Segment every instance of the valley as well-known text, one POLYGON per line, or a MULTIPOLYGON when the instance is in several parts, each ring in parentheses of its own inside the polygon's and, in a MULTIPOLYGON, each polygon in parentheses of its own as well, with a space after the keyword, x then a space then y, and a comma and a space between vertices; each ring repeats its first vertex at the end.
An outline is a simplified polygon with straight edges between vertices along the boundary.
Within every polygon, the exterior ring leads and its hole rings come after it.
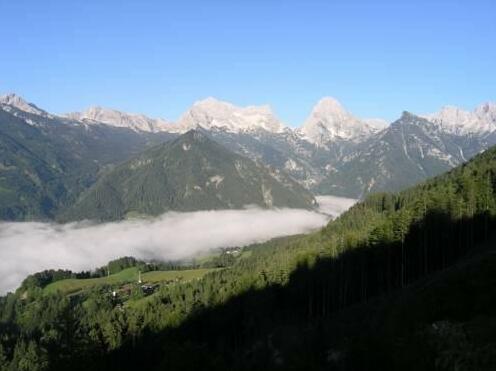
POLYGON ((86 272, 48 270, 27 277, 16 292, 0 298, 0 317, 12 326, 3 328, 2 352, 16 362, 15 356, 25 344, 22 339, 29 336, 32 356, 50 363, 50 369, 76 368, 133 369, 141 364, 153 369, 184 367, 189 368, 200 362, 205 369, 276 369, 282 366, 319 368, 332 367, 354 370, 371 363, 384 370, 410 367, 410 359, 418 357, 426 369, 440 361, 450 366, 462 362, 471 368, 490 370, 495 360, 494 315, 490 309, 496 300, 492 286, 494 282, 495 181, 496 151, 493 147, 462 166, 398 193, 377 193, 356 204, 323 228, 312 232, 219 251, 191 265, 170 261, 147 263, 131 258, 123 258, 86 272), (76 336, 68 336, 67 328, 77 328, 76 336), (147 360, 136 356, 147 350, 147 360), (94 349, 106 349, 95 355, 94 349), (186 361, 185 354, 195 355, 186 361))

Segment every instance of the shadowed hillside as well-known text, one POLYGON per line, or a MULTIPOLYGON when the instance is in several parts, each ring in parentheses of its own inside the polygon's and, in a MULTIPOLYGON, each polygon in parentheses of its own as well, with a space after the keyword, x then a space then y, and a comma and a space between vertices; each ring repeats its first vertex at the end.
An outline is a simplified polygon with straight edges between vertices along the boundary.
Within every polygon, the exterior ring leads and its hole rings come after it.
POLYGON ((240 255, 222 259, 222 269, 208 273, 199 279, 164 285, 140 305, 124 305, 113 300, 106 285, 90 288, 79 295, 47 294, 39 284, 27 279, 19 291, 0 300, 3 363, 13 367, 25 363, 38 365, 36 369, 134 369, 138 368, 187 370, 199 368, 217 370, 287 369, 382 370, 493 370, 496 363, 495 317, 492 309, 496 303, 494 242, 496 237, 496 147, 462 166, 418 186, 396 194, 377 194, 356 205, 318 233, 281 239, 243 249, 240 255))

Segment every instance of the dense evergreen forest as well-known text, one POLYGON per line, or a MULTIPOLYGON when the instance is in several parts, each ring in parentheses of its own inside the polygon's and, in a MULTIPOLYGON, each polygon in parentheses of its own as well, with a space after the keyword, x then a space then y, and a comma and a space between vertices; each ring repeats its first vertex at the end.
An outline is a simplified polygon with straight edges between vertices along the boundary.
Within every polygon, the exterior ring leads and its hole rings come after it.
MULTIPOLYGON (((78 294, 49 293, 44 289, 51 281, 66 278, 53 273, 29 277, 18 290, 0 299, 0 370, 112 370, 123 369, 222 370, 303 369, 362 370, 496 370, 496 170, 496 147, 450 172, 397 194, 374 194, 355 206, 321 231, 308 235, 280 239, 244 248, 242 254, 218 259, 218 268, 199 279, 163 285, 145 300, 120 302, 109 294, 111 287, 100 285, 78 294)), ((136 263, 129 259, 117 264, 116 271, 136 263)))

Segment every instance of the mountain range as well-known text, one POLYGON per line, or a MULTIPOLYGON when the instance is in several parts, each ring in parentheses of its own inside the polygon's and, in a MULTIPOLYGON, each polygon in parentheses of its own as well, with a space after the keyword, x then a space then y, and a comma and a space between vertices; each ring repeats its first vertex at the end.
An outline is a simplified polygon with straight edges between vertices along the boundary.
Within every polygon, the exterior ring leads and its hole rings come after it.
MULTIPOLYGON (((65 213, 84 197, 92 186, 101 187, 101 180, 111 169, 136 160, 147 149, 175 139, 191 130, 202 134, 221 145, 231 155, 242 156, 270 174, 276 174, 288 184, 298 184, 314 194, 329 194, 362 199, 368 193, 399 190, 457 166, 496 143, 496 103, 484 103, 471 112, 454 107, 446 107, 434 114, 420 115, 406 112, 395 122, 388 124, 382 119, 358 119, 333 98, 324 98, 319 101, 301 127, 293 128, 284 125, 268 106, 238 107, 229 103, 210 98, 194 103, 176 122, 99 107, 92 107, 83 112, 58 115, 50 113, 14 94, 0 97, 0 149, 4 154, 0 163, 0 217, 9 220, 51 218, 65 213)), ((185 206, 176 206, 180 209, 191 209, 185 206)), ((184 153, 177 154, 177 162, 184 153)))
MULTIPOLYGON (((381 191, 396 191, 456 166, 496 143, 496 103, 483 103, 472 112, 449 106, 444 107, 438 112, 426 115, 417 115, 407 112, 392 124, 380 119, 359 119, 349 112, 335 99, 327 97, 319 101, 301 127, 294 129, 283 124, 267 106, 242 108, 211 98, 197 102, 174 123, 158 125, 170 121, 159 119, 151 131, 164 130, 170 133, 181 133, 194 128, 199 128, 208 131, 212 137, 236 152, 285 172, 313 192, 359 198, 370 192, 381 191)), ((108 116, 102 121, 119 127, 122 121, 111 120, 112 110, 108 110, 108 116)), ((95 110, 91 107, 85 115, 95 110)))

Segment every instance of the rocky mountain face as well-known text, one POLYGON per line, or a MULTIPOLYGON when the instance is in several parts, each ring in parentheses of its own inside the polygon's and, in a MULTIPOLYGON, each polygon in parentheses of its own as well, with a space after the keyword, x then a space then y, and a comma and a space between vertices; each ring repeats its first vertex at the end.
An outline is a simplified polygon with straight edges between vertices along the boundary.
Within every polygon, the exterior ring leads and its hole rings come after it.
POLYGON ((449 106, 443 107, 439 112, 424 116, 425 118, 439 125, 443 131, 459 136, 472 135, 482 136, 496 132, 496 103, 484 103, 476 108, 473 112, 465 111, 457 107, 449 106))
POLYGON ((428 119, 406 112, 396 121, 384 130, 371 137, 349 157, 344 160, 335 173, 331 175, 319 185, 321 192, 328 192, 355 197, 363 197, 366 193, 381 191, 396 191, 448 170, 467 161, 474 156, 496 144, 496 130, 491 110, 494 105, 485 104, 480 106, 472 113, 465 112, 459 109, 444 109, 428 119))
POLYGON ((407 112, 390 126, 380 119, 361 119, 354 116, 333 98, 324 98, 319 101, 301 127, 294 129, 283 124, 267 106, 238 107, 212 98, 197 102, 175 122, 98 107, 93 107, 82 113, 75 113, 59 116, 49 113, 11 93, 0 98, 0 141, 5 154, 0 161, 0 202, 3 219, 52 217, 60 208, 64 208, 95 182, 104 169, 121 163, 151 146, 171 140, 192 129, 198 130, 228 149, 291 179, 312 192, 359 198, 371 192, 384 191, 395 191, 447 170, 467 160, 496 143, 496 103, 486 103, 469 112, 453 107, 444 107, 439 112, 421 117, 407 112), (15 190, 22 183, 27 195, 15 190))
POLYGON ((167 211, 187 211, 221 209, 239 209, 251 204, 265 208, 279 207, 312 208, 317 204, 313 195, 286 175, 269 169, 262 165, 228 150, 199 130, 191 130, 171 142, 154 147, 118 166, 100 178, 98 182, 82 195, 76 204, 62 216, 63 220, 91 219, 100 221, 115 220, 136 216, 159 215, 167 211))
POLYGON ((175 127, 171 123, 163 119, 153 119, 141 114, 134 114, 126 113, 111 109, 96 106, 88 108, 85 112, 77 112, 66 114, 65 116, 70 119, 80 121, 88 125, 97 124, 102 124, 122 128, 127 128, 139 132, 150 132, 154 133, 159 132, 175 132, 175 127))
POLYGON ((316 106, 302 128, 292 129, 281 123, 267 107, 258 107, 237 108, 229 104, 210 98, 193 106, 178 122, 179 127, 199 127, 204 129, 215 139, 235 152, 266 164, 288 174, 308 189, 312 189, 324 179, 326 172, 336 164, 359 144, 378 131, 386 124, 380 120, 360 120, 351 115, 334 98, 324 98, 316 106), (201 114, 197 114, 197 105, 201 106, 201 114), (255 117, 252 112, 259 112, 255 117), (239 119, 245 117, 244 121, 239 119))
POLYGON ((494 104, 483 104, 471 113, 458 110, 458 114, 447 114, 445 109, 427 119, 407 112, 390 126, 379 120, 358 119, 348 112, 333 98, 324 98, 315 107, 303 126, 298 129, 285 128, 281 131, 256 130, 237 132, 211 128, 207 131, 211 136, 231 149, 250 158, 260 161, 288 174, 302 185, 318 194, 330 194, 355 198, 360 198, 371 192, 386 191, 396 191, 441 173, 468 160, 496 143, 495 111, 494 104))
POLYGON ((5 111, 11 112, 15 115, 21 113, 26 113, 33 114, 41 116, 50 116, 47 112, 39 108, 35 105, 26 101, 21 97, 12 93, 0 96, 0 108, 5 111))
POLYGON ((456 142, 453 136, 442 132, 437 125, 424 119, 407 112, 404 112, 401 118, 393 123, 389 127, 370 138, 349 155, 344 158, 338 166, 318 186, 320 192, 361 198, 368 193, 382 191, 396 191, 441 173, 463 162, 463 150, 456 142))

